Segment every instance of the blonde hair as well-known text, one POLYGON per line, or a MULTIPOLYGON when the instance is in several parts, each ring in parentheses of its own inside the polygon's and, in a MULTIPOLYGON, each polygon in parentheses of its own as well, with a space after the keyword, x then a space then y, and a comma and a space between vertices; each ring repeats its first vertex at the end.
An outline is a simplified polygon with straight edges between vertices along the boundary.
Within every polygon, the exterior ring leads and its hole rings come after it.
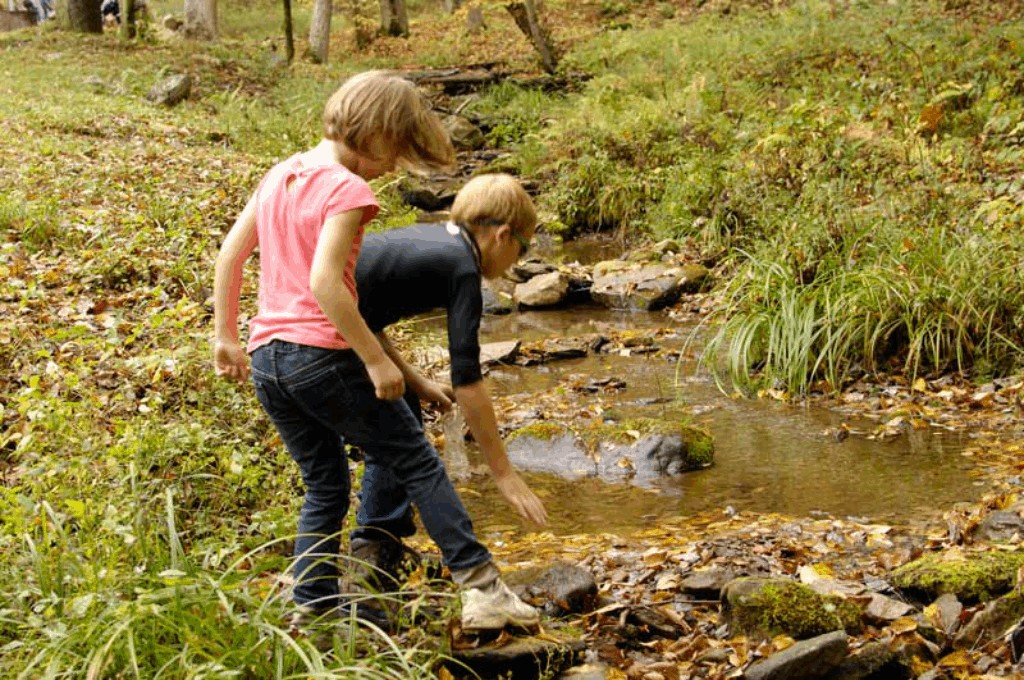
POLYGON ((451 210, 451 219, 473 231, 478 227, 509 224, 516 233, 528 233, 536 227, 537 219, 536 212, 532 199, 519 182, 513 177, 507 174, 485 174, 474 177, 456 194, 451 210))
POLYGON ((354 152, 372 157, 371 149, 374 142, 386 144, 395 150, 398 164, 412 170, 448 169, 454 162, 455 153, 448 134, 432 111, 429 102, 410 81, 387 71, 376 70, 360 73, 348 79, 328 100, 323 115, 324 135, 327 139, 344 144, 354 152))

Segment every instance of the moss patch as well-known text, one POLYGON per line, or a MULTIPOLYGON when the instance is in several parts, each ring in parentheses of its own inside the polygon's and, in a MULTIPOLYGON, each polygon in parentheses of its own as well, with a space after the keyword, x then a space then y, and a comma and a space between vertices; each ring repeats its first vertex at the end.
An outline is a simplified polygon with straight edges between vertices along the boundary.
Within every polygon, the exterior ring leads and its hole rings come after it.
POLYGON ((687 465, 689 469, 701 469, 709 466, 713 463, 715 450, 714 442, 709 432, 700 428, 691 427, 686 429, 682 432, 686 453, 687 465))
POLYGON ((964 603, 983 601, 1010 590, 1015 582, 1017 571, 1024 563, 1024 551, 1005 552, 995 551, 968 553, 958 550, 951 550, 926 555, 895 570, 892 576, 893 585, 915 596, 932 599, 944 593, 953 593, 964 603))
POLYGON ((565 436, 571 436, 572 432, 568 427, 559 423, 550 421, 538 421, 517 429, 510 433, 507 439, 509 441, 523 437, 529 437, 545 441, 550 441, 565 436))
POLYGON ((855 633, 862 628, 860 609, 853 603, 836 596, 820 595, 805 585, 794 582, 790 583, 773 583, 732 605, 732 622, 735 632, 773 635, 779 633, 785 633, 797 639, 804 639, 839 630, 855 633))

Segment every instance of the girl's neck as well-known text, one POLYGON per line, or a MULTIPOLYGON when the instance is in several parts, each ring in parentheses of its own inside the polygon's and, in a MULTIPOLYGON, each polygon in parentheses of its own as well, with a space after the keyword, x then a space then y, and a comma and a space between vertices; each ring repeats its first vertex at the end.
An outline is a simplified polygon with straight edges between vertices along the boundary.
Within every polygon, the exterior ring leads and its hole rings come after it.
POLYGON ((309 159, 318 164, 341 164, 349 167, 345 161, 345 148, 343 144, 332 141, 328 139, 322 139, 318 145, 309 150, 306 155, 309 159))

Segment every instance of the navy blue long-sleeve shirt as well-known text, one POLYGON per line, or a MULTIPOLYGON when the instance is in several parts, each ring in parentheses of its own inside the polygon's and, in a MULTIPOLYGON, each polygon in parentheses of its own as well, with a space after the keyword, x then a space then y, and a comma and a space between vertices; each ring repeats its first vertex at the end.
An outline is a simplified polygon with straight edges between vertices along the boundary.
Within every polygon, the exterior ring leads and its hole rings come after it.
POLYGON ((471 236, 452 225, 441 224, 419 224, 366 235, 357 261, 356 280, 360 312, 372 332, 379 332, 398 320, 440 308, 446 309, 452 386, 458 387, 481 381, 479 333, 482 310, 481 275, 478 252, 471 236))

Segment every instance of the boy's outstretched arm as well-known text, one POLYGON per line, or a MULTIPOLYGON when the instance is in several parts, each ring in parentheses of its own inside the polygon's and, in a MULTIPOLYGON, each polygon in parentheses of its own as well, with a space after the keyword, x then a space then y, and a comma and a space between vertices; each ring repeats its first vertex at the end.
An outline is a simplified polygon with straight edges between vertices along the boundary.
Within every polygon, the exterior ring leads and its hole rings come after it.
POLYGON ((519 514, 539 525, 546 524, 547 514, 541 501, 521 478, 510 462, 503 442, 498 431, 497 422, 493 406, 483 380, 472 384, 456 387, 455 394, 470 430, 486 459, 499 489, 503 496, 519 514))
POLYGON ((244 263, 251 254, 258 241, 256 227, 256 195, 253 194, 231 228, 221 247, 215 264, 214 287, 214 362, 216 374, 244 382, 250 373, 248 356, 238 340, 238 319, 239 301, 244 263))

